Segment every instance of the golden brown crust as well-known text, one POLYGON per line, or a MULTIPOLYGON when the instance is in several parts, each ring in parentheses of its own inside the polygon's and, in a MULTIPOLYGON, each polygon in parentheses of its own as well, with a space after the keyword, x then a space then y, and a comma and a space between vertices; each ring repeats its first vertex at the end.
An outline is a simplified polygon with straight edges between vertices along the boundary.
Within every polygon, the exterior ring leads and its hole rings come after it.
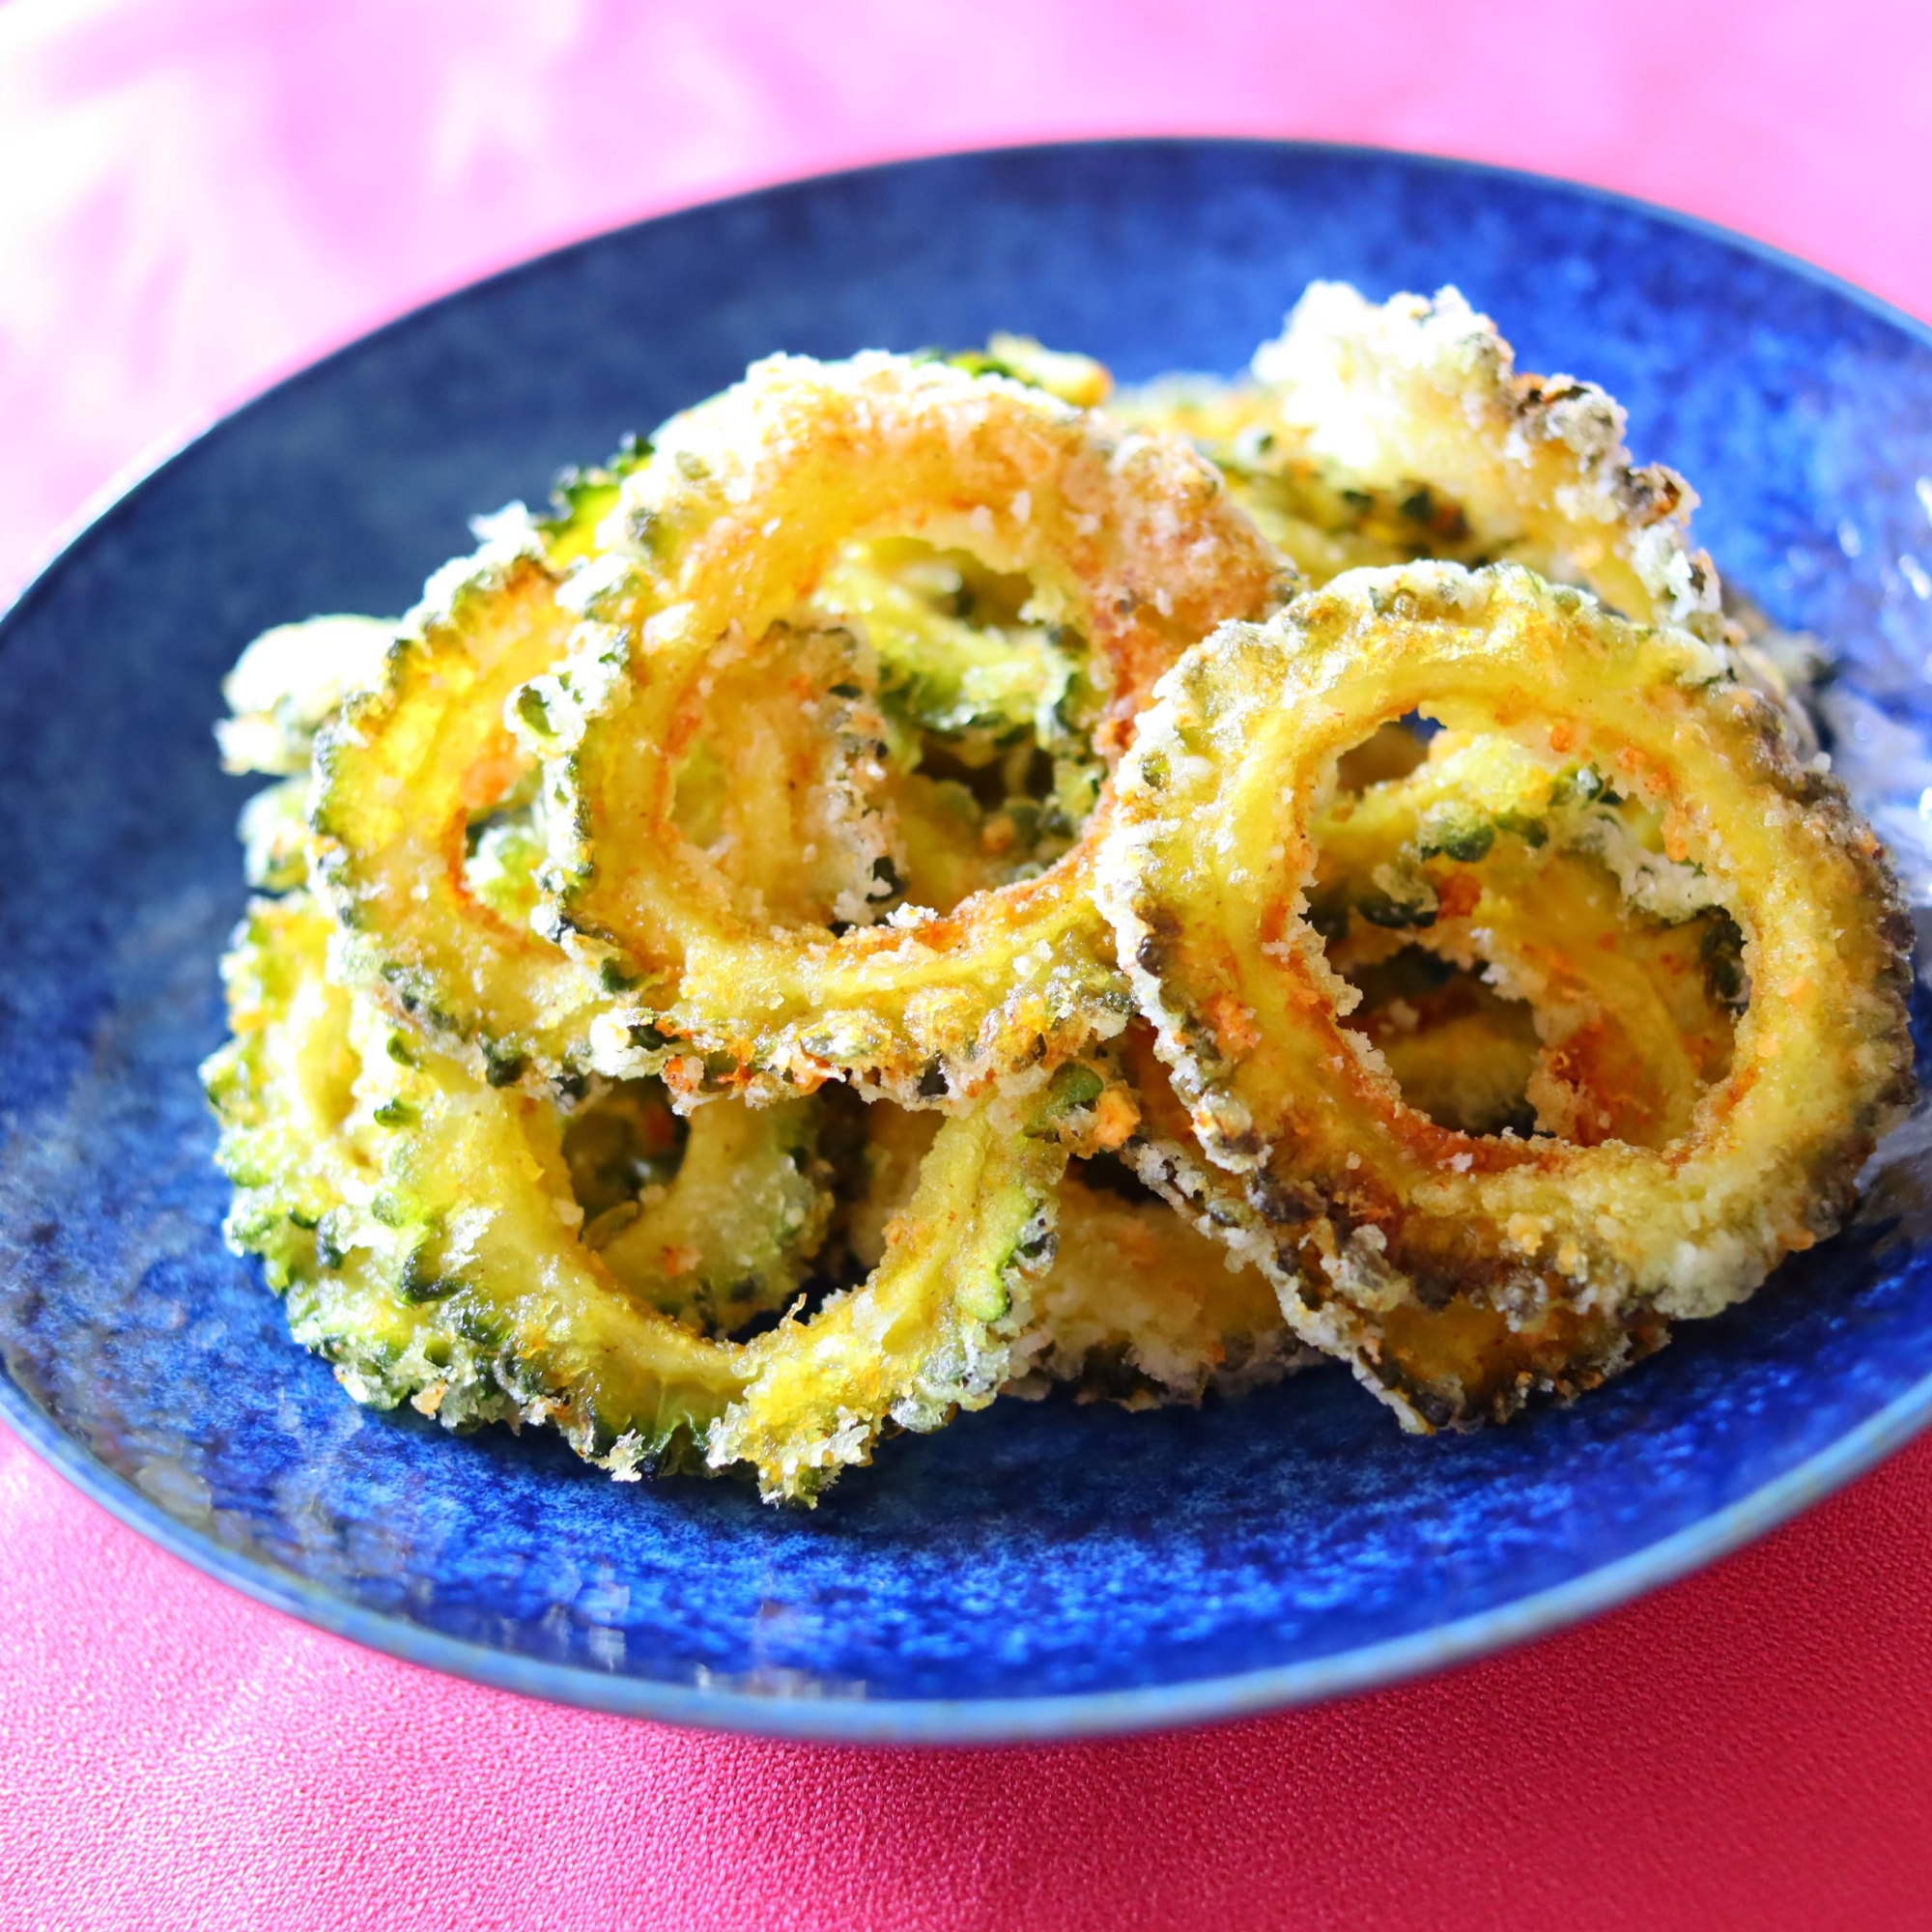
POLYGON ((1832 779, 1794 760, 1777 712, 1729 678, 1723 657, 1687 635, 1634 628, 1520 570, 1423 566, 1345 577, 1262 627, 1227 625, 1166 679, 1125 766, 1100 887, 1136 988, 1209 1160, 1162 1178, 1278 1280, 1291 1317, 1308 1340, 1344 1355, 1421 1426, 1493 1410, 1497 1372, 1475 1361, 1446 1378, 1419 1350, 1434 1311, 1464 1302, 1502 1316, 1532 1384, 1606 1372, 1668 1320, 1709 1314, 1749 1293, 1782 1256, 1830 1233, 1850 1204, 1857 1171, 1913 1092, 1905 1000, 1909 932, 1878 843, 1832 779), (1462 1135, 1405 1106, 1383 1064, 1337 1011, 1340 987, 1300 910, 1312 804, 1342 750, 1418 704, 1461 727, 1495 730, 1596 763, 1661 813, 1666 852, 1706 867, 1713 896, 1738 923, 1752 988, 1728 1074, 1699 1100, 1690 1132, 1659 1149, 1462 1135))
POLYGON ((868 354, 840 365, 780 357, 754 366, 742 384, 666 427, 652 461, 626 480, 609 533, 618 545, 603 610, 639 627, 634 652, 575 667, 550 712, 560 725, 548 747, 555 938, 586 968, 637 992, 611 1001, 587 1034, 591 1064, 611 1074, 724 1061, 754 1094, 849 1078, 909 1105, 978 1099, 1037 1077, 1122 1023, 1128 1003, 1090 894, 1091 860, 1107 811, 1105 795, 1080 840, 1041 877, 973 895, 951 912, 839 932, 772 933, 698 863, 675 825, 668 733, 729 636, 759 637, 811 593, 845 543, 897 532, 971 552, 997 570, 1030 575, 1037 601, 1084 635, 1110 695, 1108 744, 1116 749, 1156 676, 1214 622, 1272 608, 1292 575, 1204 461, 1179 443, 1129 434, 1031 388, 894 356, 868 354))

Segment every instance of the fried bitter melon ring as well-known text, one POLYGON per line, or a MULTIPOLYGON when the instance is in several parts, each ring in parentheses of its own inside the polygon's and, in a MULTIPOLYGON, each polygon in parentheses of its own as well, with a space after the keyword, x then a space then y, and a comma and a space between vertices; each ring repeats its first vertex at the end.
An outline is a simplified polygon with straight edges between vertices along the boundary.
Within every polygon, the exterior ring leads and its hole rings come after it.
POLYGON ((1347 285, 1315 282, 1297 304, 1282 336, 1258 350, 1248 380, 1174 379, 1118 398, 1116 409, 1138 426, 1189 437, 1215 462, 1264 530, 1318 585, 1345 569, 1428 558, 1477 563, 1505 558, 1587 588, 1636 621, 1671 622, 1735 648, 1750 681, 1786 707, 1802 745, 1815 750, 1815 732, 1801 697, 1808 671, 1789 659, 1788 639, 1765 639, 1726 619, 1718 573, 1688 531, 1697 495, 1664 465, 1635 466, 1624 444, 1625 412, 1599 386, 1571 378, 1517 374, 1512 346, 1453 289, 1372 304, 1347 285))
POLYGON ((470 890, 464 870, 472 822, 512 794, 530 762, 503 719, 504 697, 563 655, 576 620, 556 600, 556 582, 531 531, 505 528, 477 553, 436 573, 386 659, 381 683, 355 696, 318 736, 309 810, 321 886, 342 928, 335 963, 347 979, 379 994, 496 1084, 515 1081, 532 1061, 551 1072, 574 1070, 570 1047, 580 1038, 595 990, 556 947, 470 890))
POLYGON ((1627 1328, 1640 1339, 1671 1319, 1707 1315, 1748 1293, 1781 1257, 1831 1233, 1851 1200, 1857 1170, 1911 1094, 1905 921, 1877 842, 1832 780, 1795 763, 1774 708, 1731 679, 1723 654, 1682 633, 1636 628, 1517 567, 1418 566, 1347 576, 1263 626, 1228 625, 1176 667, 1141 725, 1099 867, 1103 902, 1179 1092, 1212 1161, 1166 1179, 1277 1279, 1290 1319, 1309 1341, 1346 1357, 1417 1427, 1508 1411, 1532 1385, 1573 1386, 1618 1364, 1627 1328), (1506 734, 1537 753, 1584 762, 1659 813, 1666 854, 1699 865, 1741 932, 1751 1001, 1737 1024, 1730 1070, 1699 1098, 1690 1131, 1662 1149, 1463 1135, 1406 1107, 1378 1056, 1344 1023, 1346 993, 1298 906, 1315 864, 1309 822, 1337 757, 1387 721, 1418 708, 1453 728, 1506 734), (1456 1343, 1470 1321, 1489 1328, 1488 1351, 1456 1343))
POLYGON ((1304 453, 1332 468, 1337 482, 1401 496, 1420 485, 1427 496, 1452 507, 1464 537, 1455 550, 1427 553, 1471 562, 1507 558, 1557 581, 1581 584, 1634 622, 1669 623, 1733 649, 1745 679, 1783 707, 1802 751, 1816 751, 1816 735, 1798 676, 1723 611, 1723 589, 1709 554, 1691 544, 1689 521, 1700 498, 1682 475, 1663 465, 1635 466, 1625 443, 1626 412, 1605 390, 1573 377, 1517 373, 1512 345, 1452 287, 1428 299, 1408 293, 1377 307, 1346 284, 1316 282, 1302 295, 1281 337, 1257 351, 1252 366, 1272 410, 1305 435, 1304 453))
POLYGON ((232 715, 214 725, 224 771, 258 772, 272 776, 307 775, 316 732, 335 714, 349 695, 380 680, 384 658, 401 626, 396 622, 356 615, 325 615, 272 627, 253 639, 222 682, 222 692, 232 715))
POLYGON ((238 1187, 230 1242, 263 1255, 272 1285, 286 1290, 296 1338, 326 1355, 355 1398, 386 1408, 407 1398, 455 1429, 506 1416, 555 1423, 582 1456, 621 1475, 686 1459, 745 1381, 742 1350, 711 1342, 625 1291, 579 1237, 556 1110, 545 1099, 493 1090, 442 1056, 421 1052, 374 1003, 340 991, 323 977, 329 922, 301 895, 254 906, 227 970, 235 1037, 203 1070, 223 1128, 218 1157, 238 1187))
MULTIPOLYGON (((529 1074, 564 1081, 583 1071, 582 1031, 599 999, 594 983, 530 923, 542 833, 524 798, 534 781, 535 759, 504 713, 505 696, 555 663, 571 637, 610 644, 610 636, 578 622, 557 600, 558 585, 529 533, 507 527, 474 557, 433 580, 372 690, 356 696, 322 731, 308 806, 323 884, 344 930, 336 951, 343 977, 375 992, 497 1085, 529 1074)), ((822 629, 790 635, 793 686, 772 689, 754 653, 716 668, 730 727, 721 748, 732 769, 678 771, 679 822, 696 841, 719 844, 731 884, 763 915, 777 920, 862 902, 886 841, 876 813, 850 781, 849 765, 874 768, 881 723, 860 691, 870 662, 849 632, 822 629)), ((256 882, 277 886, 299 882, 301 850, 283 858, 281 795, 266 796, 244 824, 256 882)))
MULTIPOLYGON (((387 1407, 407 1398, 454 1428, 503 1418, 554 1422, 581 1455, 621 1476, 693 1461, 729 1409, 730 1431, 709 1443, 711 1466, 750 1460, 768 1496, 810 1498, 845 1463, 864 1460, 880 1426, 937 1427, 953 1402, 979 1403, 1025 1315, 1024 1279, 1051 1254, 1051 1188, 1066 1156, 1055 1135, 1087 1093, 1064 1080, 1009 1126, 982 1114, 947 1122, 921 1177, 913 1208, 891 1229, 872 1276, 811 1321, 793 1320, 750 1344, 710 1340, 656 1305, 705 1274, 701 1256, 677 1269, 634 1253, 622 1278, 583 1239, 560 1115, 547 1098, 490 1088, 445 1056, 421 1052, 378 1006, 330 984, 323 974, 329 923, 306 895, 256 903, 227 970, 235 1037, 203 1070, 223 1129, 218 1158, 239 1189, 228 1232, 235 1247, 262 1255, 272 1285, 286 1292, 296 1338, 327 1356, 355 1399, 387 1407)), ((730 1231, 697 1225, 727 1180, 702 1158, 683 1231, 725 1270, 735 1244, 730 1231)), ((818 1238, 824 1211, 781 1194, 775 1210, 799 1246, 818 1238)), ((785 1115, 719 1104, 699 1119, 744 1114, 748 1133, 785 1115)))
POLYGON ((948 916, 835 932, 777 933, 752 920, 698 864, 673 823, 673 760, 683 735, 701 726, 703 684, 724 639, 760 636, 806 599, 847 541, 908 534, 1033 578, 1037 605, 1083 635, 1107 696, 1116 742, 1158 673, 1218 620, 1271 608, 1289 568, 1232 502, 1211 467, 1178 444, 1122 434, 1104 420, 1003 380, 871 353, 840 365, 780 357, 755 366, 741 384, 665 427, 650 464, 624 482, 611 532, 627 544, 631 572, 609 586, 610 607, 642 620, 629 665, 581 659, 566 675, 547 773, 558 939, 611 985, 637 987, 592 1028, 593 1064, 619 1074, 676 1056, 727 1056, 755 1087, 810 1086, 843 1073, 909 1103, 985 1094, 1009 1076, 1065 1059, 1095 1032, 1118 1031, 1129 1003, 1087 890, 1094 829, 1043 876, 973 895, 948 916))
POLYGON ((1634 621, 1677 624, 1715 643, 1726 639, 1719 579, 1707 554, 1690 546, 1687 525, 1697 496, 1679 474, 1662 466, 1636 467, 1624 443, 1625 411, 1603 389, 1575 378, 1517 375, 1511 344, 1452 287, 1431 298, 1402 294, 1378 307, 1347 284, 1315 282, 1299 299, 1281 337, 1256 351, 1253 371, 1284 427, 1301 433, 1305 454, 1330 466, 1339 479, 1382 492, 1421 486, 1454 505, 1469 543, 1561 581, 1581 583, 1634 621))

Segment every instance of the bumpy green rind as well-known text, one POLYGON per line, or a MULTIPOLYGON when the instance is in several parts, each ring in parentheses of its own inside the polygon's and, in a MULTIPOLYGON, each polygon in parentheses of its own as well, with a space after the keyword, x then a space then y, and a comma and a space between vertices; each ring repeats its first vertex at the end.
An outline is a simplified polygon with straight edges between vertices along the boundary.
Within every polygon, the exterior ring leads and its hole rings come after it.
POLYGON ((468 869, 473 827, 526 796, 533 765, 503 719, 504 697, 558 660, 573 639, 577 620, 556 600, 556 583, 526 528, 504 528, 476 554, 439 572, 389 651, 379 686, 355 695, 317 737, 309 812, 317 881, 340 927, 331 969, 497 1085, 532 1075, 568 1083, 582 1071, 577 1048, 597 989, 563 954, 533 931, 516 897, 497 898, 468 869))
POLYGON ((581 1455, 621 1476, 684 1461, 745 1381, 742 1350, 707 1340, 623 1288, 581 1241, 556 1110, 546 1101, 486 1086, 441 1056, 424 1051, 378 1009, 327 981, 327 920, 302 895, 254 906, 227 968, 235 1039, 209 1062, 204 1078, 223 1128, 217 1159, 239 1187, 228 1234, 236 1248, 260 1254, 271 1284, 286 1293, 296 1337, 332 1360, 351 1394, 380 1407, 407 1399, 455 1428, 499 1418, 555 1422, 581 1455))

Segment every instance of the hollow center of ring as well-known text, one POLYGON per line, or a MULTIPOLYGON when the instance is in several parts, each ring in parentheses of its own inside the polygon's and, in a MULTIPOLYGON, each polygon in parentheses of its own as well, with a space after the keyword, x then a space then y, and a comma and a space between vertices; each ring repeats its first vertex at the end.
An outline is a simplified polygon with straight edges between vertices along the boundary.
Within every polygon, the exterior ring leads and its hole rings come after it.
POLYGON ((1737 1015, 1748 999, 1738 929, 1695 864, 1667 857, 1657 816, 1586 765, 1544 763, 1508 739, 1419 730, 1409 721, 1386 727, 1340 760, 1333 794, 1316 821, 1317 871, 1308 898, 1331 966, 1361 997, 1345 1021, 1378 1050, 1406 1103, 1441 1125, 1472 1135, 1549 1135, 1586 1147, 1611 1141, 1659 1148, 1688 1131, 1700 1095, 1729 1071, 1737 1015))
POLYGON ((820 582, 810 608, 827 621, 848 626, 867 648, 883 724, 883 767, 874 796, 890 840, 895 889, 889 902, 948 912, 970 895, 1039 875, 1077 841, 1095 805, 1105 769, 1092 739, 1103 707, 1090 676, 1087 643, 1074 629, 1052 620, 1028 577, 993 571, 971 554, 899 537, 848 546, 820 582))

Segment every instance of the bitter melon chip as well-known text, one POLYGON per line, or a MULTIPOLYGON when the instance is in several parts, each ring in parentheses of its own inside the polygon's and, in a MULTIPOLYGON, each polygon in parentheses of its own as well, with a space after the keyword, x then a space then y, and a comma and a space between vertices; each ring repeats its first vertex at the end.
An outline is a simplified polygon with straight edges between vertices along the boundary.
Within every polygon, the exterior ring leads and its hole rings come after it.
POLYGON ((1247 379, 1231 384, 1173 378, 1119 402, 1133 421, 1188 437, 1224 469, 1239 498, 1318 585, 1344 570, 1423 559, 1520 562, 1552 581, 1588 588, 1612 609, 1637 621, 1671 623, 1734 650, 1745 679, 1782 704, 1804 750, 1817 750, 1804 691, 1803 648, 1755 622, 1729 619, 1718 571, 1689 530, 1699 497, 1683 476, 1663 464, 1636 465, 1626 445, 1627 412, 1605 389, 1573 377, 1519 373, 1512 345, 1452 287, 1428 298, 1403 293, 1377 306, 1346 283, 1313 282, 1291 313, 1281 336, 1257 350, 1247 379))
POLYGON ((1175 441, 1130 435, 1038 389, 940 364, 869 355, 840 365, 780 357, 755 366, 738 387, 665 426, 649 462, 625 479, 605 531, 611 546, 589 611, 627 629, 621 647, 590 646, 515 701, 545 762, 554 939, 614 994, 589 1029, 589 1065, 616 1075, 663 1067, 676 1080, 721 1062, 759 1094, 843 1076, 902 1101, 977 1097, 1036 1076, 1121 1028, 1131 1006, 1088 891, 1092 845, 1107 810, 1104 793, 1073 847, 1037 876, 972 894, 949 911, 904 904, 881 921, 865 902, 841 907, 837 924, 765 918, 678 825, 680 759, 720 728, 717 678, 750 640, 771 640, 765 678, 781 688, 795 675, 780 622, 823 586, 853 541, 912 537, 1031 581, 1033 609, 1081 639, 1088 673, 1102 697, 1096 735, 1103 753, 1121 742, 1153 678, 1221 618, 1263 614, 1281 597, 1289 572, 1206 462, 1175 441))
MULTIPOLYGON (((1426 1426, 1511 1408, 1537 1386, 1570 1389, 1600 1378, 1680 1319, 1710 1315, 1749 1293, 1780 1258, 1834 1231, 1860 1168, 1911 1094, 1904 915, 1875 840, 1833 781, 1793 758, 1779 713, 1739 683, 1722 650, 1685 632, 1632 625, 1519 567, 1428 564, 1345 575, 1263 626, 1224 626, 1165 679, 1126 761, 1101 864, 1101 897, 1206 1160, 1166 1159, 1161 1175, 1279 1284, 1287 1316, 1308 1341, 1344 1356, 1411 1422, 1426 1426), (1599 857, 1634 909, 1681 919, 1713 907, 1734 924, 1747 998, 1727 1051, 1699 1059, 1695 1004, 1670 1001, 1667 966, 1634 946, 1613 974, 1590 975, 1568 926, 1568 890, 1541 883, 1486 930, 1480 877, 1429 875, 1423 848, 1492 862, 1535 838, 1482 817, 1482 786, 1473 783, 1460 814, 1372 875, 1383 914, 1448 905, 1465 923, 1450 949, 1490 960, 1530 996, 1641 1029, 1658 1094, 1633 1139, 1465 1133, 1407 1105, 1380 1052, 1347 1021, 1358 993, 1336 974, 1310 916, 1317 814, 1344 751, 1413 711, 1591 774, 1590 792, 1626 794, 1655 818, 1656 853, 1633 827, 1544 810, 1545 845, 1599 857)), ((1521 773, 1503 786, 1512 815, 1523 805, 1521 773)))
POLYGON ((913 1198, 886 1230, 872 1269, 860 1284, 748 1341, 717 1332, 788 1301, 824 1240, 832 1208, 810 1100, 757 1111, 724 1100, 698 1113, 675 1160, 673 1119, 655 1086, 609 1089, 567 1118, 549 1100, 475 1078, 451 1057, 421 1053, 382 1008, 327 978, 328 921, 305 895, 255 904, 225 968, 235 1037, 203 1069, 222 1128, 217 1159, 238 1189, 227 1231, 237 1248, 260 1254, 299 1338, 332 1361, 350 1393, 379 1407, 409 1400, 455 1429, 499 1419, 554 1423, 582 1456, 623 1477, 677 1465, 747 1463, 770 1497, 810 1501, 842 1465, 867 1461, 881 1428, 929 1429, 996 1394, 1031 1312, 1030 1284, 1050 1265, 1063 1127, 1080 1122, 1090 1094, 1065 1079, 1021 1110, 981 1110, 946 1122, 919 1165, 913 1198))
POLYGON ((1689 538, 1690 486, 1629 458, 1622 411, 1588 384, 1517 376, 1507 343, 1452 292, 1383 305, 1318 284, 1239 383, 1175 379, 1119 395, 1101 364, 1012 335, 962 356, 775 357, 604 464, 561 478, 552 514, 499 513, 399 622, 330 616, 268 632, 230 675, 222 760, 273 781, 242 812, 250 908, 225 965, 232 1039, 203 1068, 235 1197, 226 1229, 358 1402, 412 1406, 453 1430, 546 1422, 611 1474, 743 1472, 770 1501, 810 1504, 896 1431, 928 1431, 1004 1392, 1151 1406, 1234 1398, 1326 1355, 1342 1357, 1414 1430, 1505 1419, 1535 1394, 1572 1397, 1751 1289, 1843 1217, 1859 1167, 1911 1093, 1903 922, 1882 852, 1778 704, 1800 714, 1689 538))

